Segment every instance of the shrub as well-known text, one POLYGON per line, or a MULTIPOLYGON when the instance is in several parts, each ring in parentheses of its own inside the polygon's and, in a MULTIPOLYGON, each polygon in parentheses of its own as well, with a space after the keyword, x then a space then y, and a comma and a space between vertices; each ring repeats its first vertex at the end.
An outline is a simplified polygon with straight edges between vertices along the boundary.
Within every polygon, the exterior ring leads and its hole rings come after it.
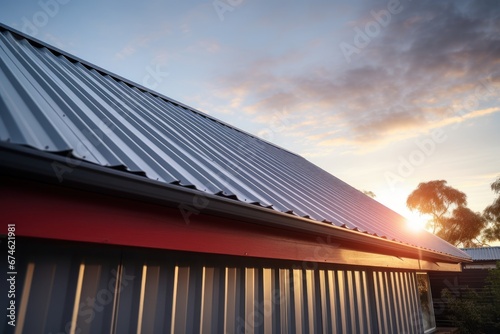
POLYGON ((470 288, 461 288, 458 294, 454 294, 447 289, 443 289, 441 293, 442 298, 447 304, 450 309, 450 319, 460 330, 462 334, 500 333, 500 262, 497 262, 496 268, 490 271, 486 280, 486 284, 483 290, 479 292, 470 288))

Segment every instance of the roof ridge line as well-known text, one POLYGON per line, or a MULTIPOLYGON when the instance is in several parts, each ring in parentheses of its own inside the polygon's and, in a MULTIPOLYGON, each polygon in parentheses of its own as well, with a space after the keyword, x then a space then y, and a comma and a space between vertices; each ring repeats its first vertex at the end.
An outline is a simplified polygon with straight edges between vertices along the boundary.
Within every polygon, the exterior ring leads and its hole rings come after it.
POLYGON ((477 247, 470 247, 458 248, 463 250, 478 249, 485 249, 500 248, 500 246, 481 246, 477 247))
POLYGON ((18 36, 39 47, 44 47, 54 54, 63 56, 69 59, 80 63, 85 66, 89 67, 101 73, 109 76, 145 92, 149 93, 168 102, 184 108, 234 130, 247 135, 255 139, 291 154, 303 158, 302 156, 289 150, 232 125, 206 113, 167 96, 159 92, 155 91, 140 84, 103 68, 81 58, 38 39, 14 28, 0 21, 0 31, 4 30, 18 36))

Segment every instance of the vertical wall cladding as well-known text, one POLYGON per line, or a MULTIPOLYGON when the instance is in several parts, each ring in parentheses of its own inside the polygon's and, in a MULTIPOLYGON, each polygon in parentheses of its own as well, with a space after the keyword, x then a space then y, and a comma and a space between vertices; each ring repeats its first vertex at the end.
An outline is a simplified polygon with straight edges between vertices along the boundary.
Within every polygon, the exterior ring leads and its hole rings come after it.
POLYGON ((372 272, 375 301, 375 308, 377 312, 378 333, 424 333, 422 318, 420 303, 417 292, 416 274, 412 272, 377 271, 372 272))
MULTIPOLYGON (((0 328, 1 333, 77 333, 81 334, 103 332, 114 332, 113 323, 119 296, 118 284, 122 266, 120 262, 120 253, 116 250, 110 249, 103 255, 91 248, 86 248, 84 253, 77 249, 54 248, 46 245, 29 249, 28 245, 24 245, 20 237, 20 247, 24 247, 24 251, 16 252, 17 265, 16 288, 16 327, 11 327, 5 321, 0 328)), ((3 277, 1 277, 0 290, 7 291, 3 277)), ((2 293, 0 300, 0 304, 3 308, 6 302, 2 293)))
POLYGON ((65 250, 45 246, 45 252, 30 252, 18 277, 21 287, 18 302, 18 315, 16 328, 3 327, 5 332, 28 333, 214 333, 422 333, 422 328, 415 272, 375 271, 364 268, 347 267, 304 269, 292 263, 287 263, 220 257, 182 253, 109 249, 89 251, 85 249, 65 250))

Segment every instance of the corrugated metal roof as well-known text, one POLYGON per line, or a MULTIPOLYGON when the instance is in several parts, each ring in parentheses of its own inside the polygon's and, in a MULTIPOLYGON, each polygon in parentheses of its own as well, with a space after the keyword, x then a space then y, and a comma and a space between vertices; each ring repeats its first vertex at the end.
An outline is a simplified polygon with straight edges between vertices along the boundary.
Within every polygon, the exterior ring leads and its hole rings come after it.
POLYGON ((217 120, 207 115, 82 61, 3 26, 0 36, 0 140, 55 153, 69 153, 74 157, 103 166, 141 174, 151 179, 192 188, 281 211, 414 246, 455 256, 468 258, 466 254, 424 230, 418 233, 408 230, 403 217, 301 157, 217 120))
POLYGON ((463 248, 461 249, 470 255, 473 261, 500 261, 500 247, 483 247, 481 248, 463 248))

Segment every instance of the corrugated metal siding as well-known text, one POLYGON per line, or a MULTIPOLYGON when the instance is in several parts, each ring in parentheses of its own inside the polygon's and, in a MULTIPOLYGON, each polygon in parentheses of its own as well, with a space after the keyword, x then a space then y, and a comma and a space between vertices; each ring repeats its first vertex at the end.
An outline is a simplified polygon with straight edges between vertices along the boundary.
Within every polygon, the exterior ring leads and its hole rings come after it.
POLYGON ((424 333, 422 322, 420 304, 417 293, 417 286, 415 273, 405 272, 389 272, 382 271, 373 273, 376 305, 376 309, 379 310, 378 317, 378 329, 380 333, 424 333))
MULTIPOLYGON (((119 277, 118 273, 122 267, 119 262, 119 257, 117 253, 112 251, 106 256, 96 256, 84 257, 73 254, 64 255, 47 252, 40 252, 22 267, 18 265, 18 275, 16 279, 17 325, 13 328, 4 322, 4 333, 76 333, 71 329, 73 322, 77 324, 80 334, 91 333, 114 333, 113 322, 118 294, 117 287, 119 277)), ((2 295, 2 306, 6 305, 6 298, 2 295)), ((19 264, 24 262, 18 257, 19 264)), ((5 279, 0 286, 4 287, 5 279)), ((58 252, 65 252, 62 248, 58 252)))
MULTIPOLYGON (((165 251, 133 250, 120 251, 118 247, 74 247, 50 245, 46 242, 36 242, 18 255, 24 260, 19 266, 18 317, 16 333, 161 333, 418 333, 422 331, 414 272, 382 271, 345 267, 325 267, 305 270, 301 265, 287 262, 263 262, 258 259, 210 256, 165 251)), ((0 300, 4 306, 5 295, 0 300)), ((5 323, 4 330, 10 329, 5 323)), ((6 283, 3 279, 0 288, 6 283)))
POLYGON ((462 248, 463 251, 470 255, 473 261, 500 261, 500 247, 498 246, 496 247, 492 247, 470 248, 462 248))
POLYGON ((460 257, 468 256, 430 233, 420 232, 420 237, 407 230, 404 218, 299 156, 261 140, 201 113, 154 93, 139 89, 132 84, 70 57, 32 43, 27 38, 18 38, 0 25, 0 140, 33 147, 40 150, 65 154, 100 165, 142 174, 154 180, 196 188, 207 193, 230 197, 236 200, 263 206, 271 206, 276 210, 352 229, 363 231, 373 235, 460 257))

